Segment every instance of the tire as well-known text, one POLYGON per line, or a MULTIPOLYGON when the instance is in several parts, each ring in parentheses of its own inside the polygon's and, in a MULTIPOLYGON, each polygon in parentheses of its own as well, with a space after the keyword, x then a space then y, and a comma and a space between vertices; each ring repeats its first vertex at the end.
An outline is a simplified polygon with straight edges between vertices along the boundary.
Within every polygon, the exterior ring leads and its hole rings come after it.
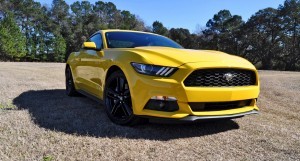
POLYGON ((76 91, 73 79, 72 73, 70 68, 69 65, 66 69, 65 75, 66 79, 65 86, 66 84, 66 94, 69 96, 78 96, 78 92, 76 91))
POLYGON ((105 110, 110 120, 116 124, 123 125, 134 125, 144 123, 148 122, 146 118, 141 118, 133 114, 131 97, 130 92, 129 86, 126 78, 123 72, 121 71, 116 71, 113 73, 107 78, 104 92, 104 96, 105 110))

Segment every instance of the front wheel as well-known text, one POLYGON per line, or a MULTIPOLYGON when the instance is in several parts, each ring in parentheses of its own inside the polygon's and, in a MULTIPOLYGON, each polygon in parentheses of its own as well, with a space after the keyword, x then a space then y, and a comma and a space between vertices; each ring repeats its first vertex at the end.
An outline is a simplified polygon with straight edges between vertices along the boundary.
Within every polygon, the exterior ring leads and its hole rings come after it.
POLYGON ((73 79, 71 70, 69 66, 67 66, 65 74, 66 80, 65 84, 66 86, 66 94, 69 96, 77 96, 78 94, 75 88, 74 82, 73 79))
POLYGON ((114 123, 121 125, 133 125, 141 123, 143 123, 147 120, 136 116, 133 114, 131 97, 130 92, 129 86, 126 78, 123 72, 121 71, 116 71, 110 75, 106 81, 106 84, 104 93, 105 109, 108 116, 114 123))

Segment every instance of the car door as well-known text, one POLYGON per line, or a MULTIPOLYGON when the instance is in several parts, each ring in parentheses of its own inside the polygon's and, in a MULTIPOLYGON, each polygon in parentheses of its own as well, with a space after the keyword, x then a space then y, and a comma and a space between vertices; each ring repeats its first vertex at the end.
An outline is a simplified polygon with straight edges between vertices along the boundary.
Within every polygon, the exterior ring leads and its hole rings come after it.
POLYGON ((81 90, 95 96, 99 98, 102 96, 102 83, 100 77, 100 75, 104 73, 104 71, 102 67, 101 69, 101 64, 103 56, 103 50, 102 52, 103 46, 103 42, 101 33, 97 33, 95 34, 89 38, 88 42, 94 42, 96 45, 96 49, 81 49, 79 59, 80 57, 80 64, 77 68, 77 73, 80 80, 80 81, 79 85, 81 90))

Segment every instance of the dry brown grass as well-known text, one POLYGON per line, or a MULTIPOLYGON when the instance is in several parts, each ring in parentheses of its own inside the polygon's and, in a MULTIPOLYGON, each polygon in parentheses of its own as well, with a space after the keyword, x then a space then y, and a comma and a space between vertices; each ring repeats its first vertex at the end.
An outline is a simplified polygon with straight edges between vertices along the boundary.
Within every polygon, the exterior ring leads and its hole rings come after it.
POLYGON ((290 72, 261 71, 261 94, 259 99, 260 115, 254 115, 230 121, 200 123, 190 124, 157 124, 153 123, 132 127, 124 127, 115 125, 108 120, 101 105, 85 97, 67 97, 64 92, 64 64, 46 63, 0 63, 0 160, 64 160, 300 160, 300 72, 290 72))

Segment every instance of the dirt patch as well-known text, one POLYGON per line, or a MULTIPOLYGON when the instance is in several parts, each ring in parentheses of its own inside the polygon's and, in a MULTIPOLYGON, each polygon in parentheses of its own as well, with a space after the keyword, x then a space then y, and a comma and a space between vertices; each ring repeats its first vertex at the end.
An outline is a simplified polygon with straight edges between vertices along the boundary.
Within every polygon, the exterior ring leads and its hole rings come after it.
POLYGON ((292 72, 260 71, 261 85, 261 93, 258 104, 261 110, 259 115, 254 115, 230 121, 197 123, 191 124, 161 124, 153 123, 132 127, 125 127, 116 125, 110 122, 106 116, 102 105, 85 97, 66 97, 64 90, 64 64, 54 63, 8 63, 0 62, 0 101, 1 105, 0 112, 0 160, 41 160, 45 159, 52 160, 300 160, 300 105, 300 73, 292 72))

